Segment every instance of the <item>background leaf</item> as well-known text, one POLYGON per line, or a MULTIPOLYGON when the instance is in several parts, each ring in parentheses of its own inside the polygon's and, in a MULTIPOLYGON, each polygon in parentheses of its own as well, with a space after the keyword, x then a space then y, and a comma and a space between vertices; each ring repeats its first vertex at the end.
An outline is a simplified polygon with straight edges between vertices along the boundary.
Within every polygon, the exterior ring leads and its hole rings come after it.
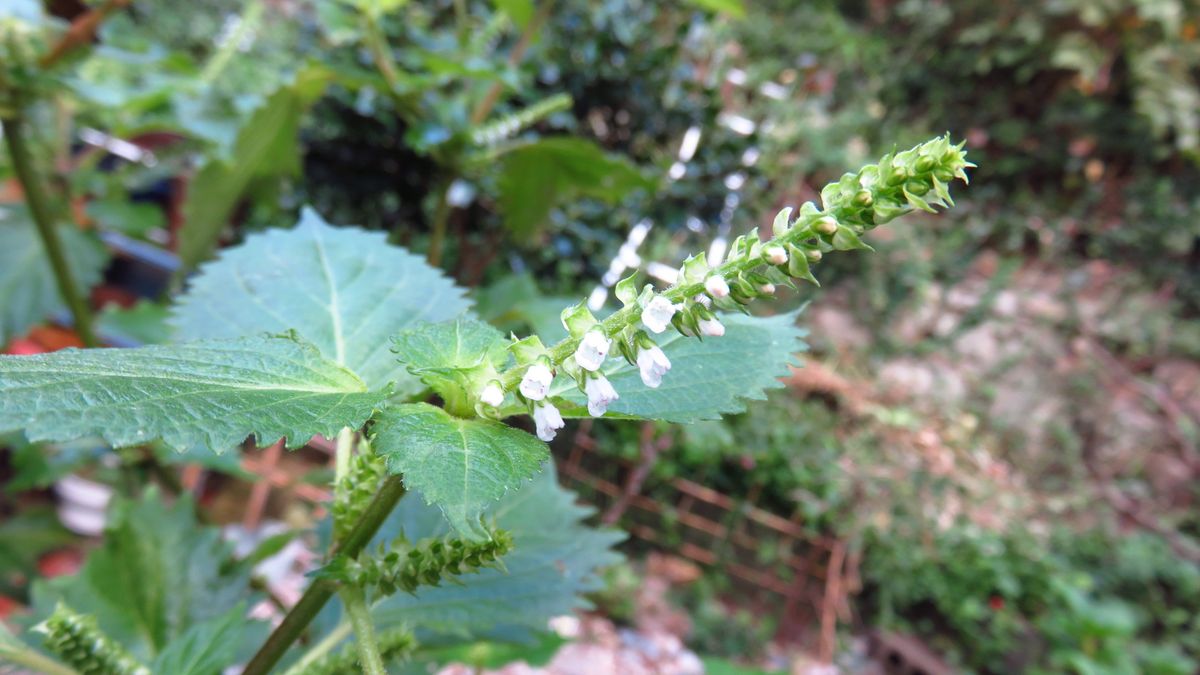
MULTIPOLYGON (((34 582, 33 601, 35 620, 49 615, 60 599, 79 612, 93 614, 104 632, 144 662, 151 662, 157 654, 172 663, 216 662, 231 655, 227 645, 202 653, 196 649, 199 645, 173 645, 180 637, 191 643, 204 635, 225 636, 236 649, 239 640, 228 636, 253 638, 258 623, 246 619, 241 609, 248 596, 249 570, 247 565, 231 564, 231 547, 216 528, 201 528, 195 522, 191 500, 183 497, 170 506, 164 503, 155 490, 149 490, 140 501, 118 501, 101 547, 90 554, 78 575, 34 582)), ((217 673, 231 662, 226 661, 207 673, 217 673)), ((182 672, 155 668, 155 672, 182 672)))
POLYGON ((554 205, 578 196, 597 198, 611 204, 621 199, 632 190, 639 188, 651 189, 655 181, 647 179, 630 161, 606 153, 593 142, 579 138, 555 137, 542 139, 519 146, 503 154, 498 183, 500 207, 504 214, 507 227, 517 236, 526 237, 535 233, 545 221, 554 205))
MULTIPOLYGON (((558 485, 553 467, 549 467, 529 485, 506 496, 486 510, 485 516, 512 533, 516 547, 502 559, 506 570, 486 569, 460 578, 461 584, 419 589, 415 595, 397 594, 375 606, 373 613, 382 628, 406 624, 429 632, 453 635, 462 638, 483 638, 499 634, 518 635, 545 630, 548 619, 587 605, 580 595, 604 586, 597 570, 622 560, 611 548, 626 536, 617 530, 596 530, 582 523, 594 510, 575 503, 575 495, 558 485)), ((449 527, 437 511, 413 499, 404 499, 382 528, 375 541, 386 542, 404 533, 411 541, 444 535, 449 527)))
MULTIPOLYGON (((767 317, 750 317, 742 315, 725 315, 720 318, 727 328, 723 337, 704 339, 686 338, 673 331, 659 343, 673 364, 658 389, 647 388, 641 381, 638 369, 617 358, 610 359, 603 369, 621 397, 608 408, 612 414, 682 423, 718 418, 722 415, 745 411, 745 400, 764 400, 766 390, 783 386, 778 378, 788 375, 791 365, 799 365, 795 355, 807 348, 801 337, 806 332, 795 326, 798 311, 767 317)), ((564 397, 576 406, 562 406, 563 415, 586 417, 586 398, 566 378, 558 378, 555 394, 564 397)))
POLYGON ((517 489, 538 471, 549 455, 545 444, 526 432, 492 420, 456 418, 439 408, 424 403, 389 407, 380 414, 374 426, 374 447, 377 453, 386 458, 390 472, 403 474, 406 486, 420 491, 427 503, 439 506, 451 524, 464 536, 486 536, 486 531, 480 526, 479 515, 488 504, 517 489))
POLYGON ((214 156, 190 182, 183 206, 184 225, 179 232, 179 254, 183 270, 189 270, 210 256, 224 227, 253 181, 264 177, 296 175, 300 169, 297 133, 302 115, 322 93, 332 76, 324 68, 307 68, 298 73, 293 82, 280 88, 266 100, 239 131, 230 157, 214 156))
MULTIPOLYGON (((53 272, 37 232, 24 207, 6 206, 0 208, 0 345, 24 334, 36 324, 53 315, 68 311, 59 295, 53 272)), ((60 226, 58 230, 66 256, 81 294, 86 296, 90 287, 99 282, 109 254, 101 243, 91 235, 71 226, 60 226)))
POLYGON ((268 632, 266 623, 247 621, 245 603, 240 603, 224 614, 191 626, 178 637, 172 640, 154 661, 151 672, 175 675, 216 675, 238 660, 239 654, 247 647, 255 647, 264 640, 268 632))
POLYGON ((293 448, 317 434, 331 437, 344 426, 360 427, 389 393, 385 390, 372 392, 353 373, 323 358, 313 346, 288 336, 246 338, 134 349, 67 350, 32 356, 0 356, 0 431, 23 429, 31 441, 66 441, 96 435, 116 447, 144 443, 158 438, 179 451, 200 444, 219 452, 254 435, 260 445, 284 437, 293 448))
POLYGON ((422 259, 401 248, 389 245, 386 234, 349 227, 335 228, 326 223, 314 210, 305 209, 296 228, 270 230, 250 236, 243 245, 223 251, 220 259, 204 266, 174 310, 173 323, 182 339, 225 338, 293 330, 317 347, 325 357, 350 368, 374 390, 395 381, 397 394, 412 395, 423 388, 390 353, 390 336, 421 321, 440 321, 456 317, 470 308, 463 291, 422 259))

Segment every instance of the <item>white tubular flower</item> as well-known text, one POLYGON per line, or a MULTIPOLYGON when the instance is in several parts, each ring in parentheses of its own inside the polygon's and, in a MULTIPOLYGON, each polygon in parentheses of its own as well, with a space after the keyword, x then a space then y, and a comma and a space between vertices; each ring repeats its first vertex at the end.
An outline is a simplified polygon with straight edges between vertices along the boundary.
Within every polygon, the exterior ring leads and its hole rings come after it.
POLYGON ((659 387, 663 377, 671 368, 671 363, 663 351, 657 345, 649 348, 639 348, 636 360, 643 383, 647 386, 653 388, 659 387))
POLYGON ((707 309, 711 309, 712 304, 712 300, 707 295, 703 294, 697 294, 693 299, 696 303, 701 305, 707 309))
POLYGON ((529 367, 524 376, 519 386, 519 390, 524 397, 531 400, 540 401, 546 397, 553 379, 553 374, 548 367, 539 363, 529 367))
POLYGON ((766 295, 772 295, 777 291, 776 286, 772 283, 765 283, 760 286, 759 289, 760 292, 766 295))
POLYGON ((611 341, 599 330, 591 330, 584 335, 574 354, 575 361, 583 369, 594 372, 598 370, 607 356, 611 346, 611 341))
POLYGON ((765 260, 772 265, 782 265, 788 262, 788 255, 785 249, 780 246, 768 246, 763 253, 765 260))
POLYGON ((556 436, 558 430, 564 427, 565 423, 558 409, 550 403, 535 405, 533 414, 538 438, 546 442, 552 441, 556 436))
POLYGON ((718 275, 709 276, 705 281, 705 290, 714 298, 723 298, 728 296, 730 292, 729 286, 722 276, 718 275))
POLYGON ((705 336, 720 337, 725 334, 725 326, 714 317, 713 319, 702 319, 698 321, 700 333, 705 336))
POLYGON ((659 295, 654 297, 642 311, 642 322, 649 330, 656 334, 664 332, 669 325, 678 307, 663 296, 659 295))
POLYGON ((504 392, 498 383, 493 381, 484 387, 478 399, 484 404, 493 407, 499 407, 503 402, 504 396, 504 392))
POLYGON ((585 390, 588 400, 588 413, 595 417, 602 417, 611 403, 620 397, 607 378, 601 375, 594 377, 589 377, 585 385, 585 390))

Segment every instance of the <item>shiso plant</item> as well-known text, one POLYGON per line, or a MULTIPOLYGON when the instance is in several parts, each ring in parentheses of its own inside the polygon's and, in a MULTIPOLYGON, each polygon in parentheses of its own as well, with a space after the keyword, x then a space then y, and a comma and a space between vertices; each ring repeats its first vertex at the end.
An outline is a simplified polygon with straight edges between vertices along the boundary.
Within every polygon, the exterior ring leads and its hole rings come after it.
POLYGON ((623 307, 600 319, 579 303, 561 312, 568 337, 548 346, 538 336, 508 337, 473 316, 464 292, 417 256, 387 243, 385 234, 329 225, 308 209, 295 228, 266 230, 205 265, 173 307, 174 343, 130 349, 69 350, 34 356, 0 356, 0 432, 22 431, 33 442, 65 442, 91 436, 118 448, 159 441, 182 452, 201 447, 220 453, 251 439, 257 447, 281 440, 292 449, 316 435, 337 439, 332 516, 320 535, 328 550, 302 597, 258 647, 244 643, 261 625, 245 617, 249 561, 232 561, 214 532, 195 527, 186 498, 169 507, 152 491, 117 514, 104 545, 77 578, 34 588, 46 655, 7 637, 0 644, 0 658, 58 673, 214 673, 241 662, 247 674, 333 672, 356 663, 367 673, 385 673, 387 661, 414 654, 423 642, 536 629, 553 613, 569 610, 616 538, 581 527, 582 512, 554 485, 547 445, 570 418, 591 416, 688 422, 736 411, 777 383, 800 346, 794 313, 757 319, 746 308, 756 300, 816 279, 811 270, 830 252, 865 248, 863 234, 908 212, 952 205, 948 186, 970 167, 961 146, 944 136, 884 158, 825 187, 820 202, 780 211, 767 232, 739 236, 722 262, 695 255, 682 263, 676 284, 660 290, 628 277, 616 287, 623 307), (136 549, 161 551, 153 564, 130 570, 122 557, 136 549), (336 596, 343 611, 322 611, 336 596), (524 414, 532 417, 536 435, 525 430, 524 414), (411 490, 423 498, 400 501, 411 490), (548 541, 563 548, 547 554, 548 541))

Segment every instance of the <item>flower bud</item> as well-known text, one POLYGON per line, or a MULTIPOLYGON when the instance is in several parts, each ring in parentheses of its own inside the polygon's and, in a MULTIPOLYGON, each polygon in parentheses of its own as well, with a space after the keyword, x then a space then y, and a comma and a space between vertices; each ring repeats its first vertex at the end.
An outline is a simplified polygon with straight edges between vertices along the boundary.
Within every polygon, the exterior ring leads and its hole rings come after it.
POLYGON ((926 194, 929 190, 929 185, 925 181, 917 180, 909 180, 905 185, 905 190, 910 193, 920 196, 926 194))
POLYGON ((713 337, 722 337, 725 333, 725 327, 715 318, 709 319, 701 319, 699 322, 699 328, 701 335, 713 337))
POLYGON ((917 161, 914 168, 919 172, 927 172, 934 168, 937 162, 931 157, 927 156, 922 156, 917 161))
POLYGON ((728 296, 730 291, 729 286, 723 277, 719 275, 712 275, 705 280, 705 290, 714 298, 723 298, 728 296))
POLYGON ((491 407, 498 407, 503 404, 504 392, 498 381, 492 381, 485 386, 479 396, 480 402, 491 407))
POLYGON ((781 246, 775 245, 771 245, 764 248, 763 255, 764 259, 771 265, 782 265, 787 263, 788 258, 786 250, 781 246))
POLYGON ((854 201, 857 205, 865 207, 872 205, 874 199, 870 191, 865 190, 861 190, 854 196, 854 201))
POLYGON ((823 216, 815 224, 814 229, 819 233, 827 235, 831 235, 838 231, 838 223, 836 219, 831 216, 823 216))
POLYGON ((809 261, 814 263, 819 261, 823 258, 823 254, 820 250, 816 249, 809 249, 804 252, 809 261))
POLYGON ((759 286, 759 291, 764 295, 774 295, 776 291, 776 286, 772 283, 768 282, 759 286))

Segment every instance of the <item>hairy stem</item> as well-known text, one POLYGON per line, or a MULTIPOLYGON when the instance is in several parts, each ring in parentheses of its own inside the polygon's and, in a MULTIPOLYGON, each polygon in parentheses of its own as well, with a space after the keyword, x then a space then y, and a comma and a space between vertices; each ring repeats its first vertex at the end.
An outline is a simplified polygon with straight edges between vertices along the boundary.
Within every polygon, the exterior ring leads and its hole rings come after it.
POLYGON ((352 585, 343 587, 340 592, 343 601, 352 623, 356 638, 359 656, 359 661, 366 675, 387 675, 380 652, 372 620, 362 587, 352 585))
POLYGON ((0 663, 6 662, 33 672, 49 675, 79 675, 78 671, 16 642, 0 646, 0 663))
POLYGON ((0 124, 15 172, 23 190, 28 208, 50 262, 59 292, 73 316, 76 331, 86 347, 94 347, 98 344, 93 331, 92 315, 84 297, 80 294, 59 237, 50 203, 34 164, 31 151, 27 144, 25 123, 18 103, 11 116, 6 119, 0 119, 0 124))
MULTIPOLYGON (((310 585, 301 598, 292 608, 247 665, 242 675, 267 675, 325 605, 338 590, 338 583, 328 579, 317 579, 310 585)), ((356 557, 372 539, 406 491, 401 476, 394 475, 388 477, 351 532, 341 541, 335 543, 331 554, 340 553, 352 557, 356 557)))

